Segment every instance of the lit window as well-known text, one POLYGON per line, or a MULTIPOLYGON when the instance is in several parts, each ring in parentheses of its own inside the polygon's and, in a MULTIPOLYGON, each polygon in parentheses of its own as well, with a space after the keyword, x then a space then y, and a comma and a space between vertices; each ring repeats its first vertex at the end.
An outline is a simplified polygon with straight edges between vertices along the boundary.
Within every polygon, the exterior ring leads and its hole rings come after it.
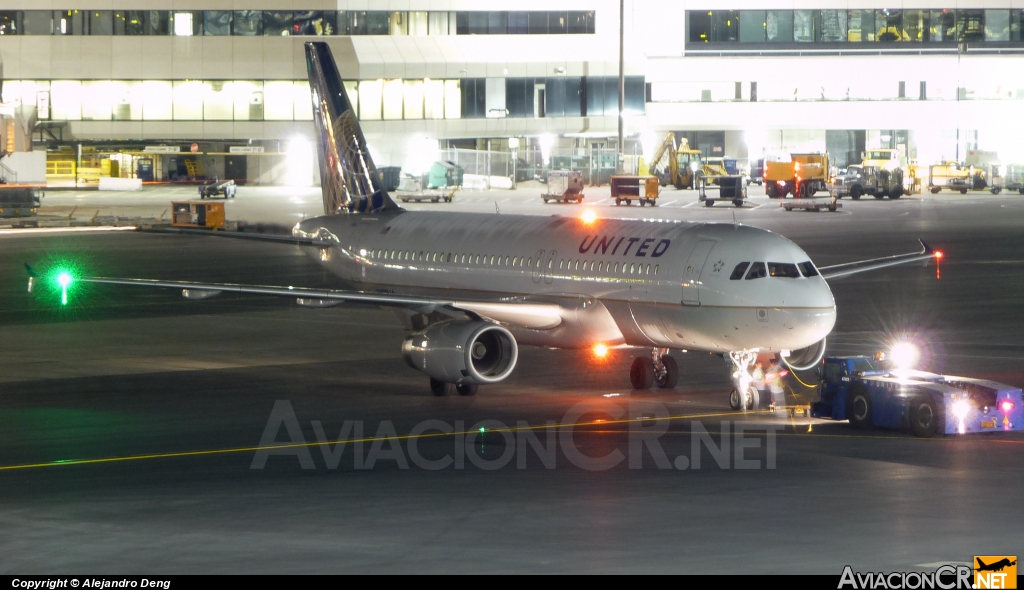
POLYGON ((518 264, 518 257, 513 257, 512 261, 512 265, 515 266, 519 265, 518 264))
POLYGON ((193 36, 193 16, 191 12, 178 12, 173 14, 174 28, 174 35, 179 36, 193 36))

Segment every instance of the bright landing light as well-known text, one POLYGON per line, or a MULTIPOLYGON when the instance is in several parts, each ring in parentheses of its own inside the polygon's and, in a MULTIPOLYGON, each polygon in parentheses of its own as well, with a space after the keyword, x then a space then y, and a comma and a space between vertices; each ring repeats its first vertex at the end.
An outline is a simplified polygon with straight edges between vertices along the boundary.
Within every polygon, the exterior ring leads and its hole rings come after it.
POLYGON ((596 213, 592 210, 587 210, 582 213, 581 218, 584 224, 590 224, 594 222, 597 217, 596 213))
POLYGON ((593 352, 595 356, 599 358, 603 358, 607 355, 608 351, 608 347, 606 345, 598 343, 593 348, 593 352))
POLYGON ((919 355, 916 347, 912 344, 905 342, 901 342, 893 346, 890 352, 890 357, 897 368, 904 369, 910 369, 917 360, 919 355))

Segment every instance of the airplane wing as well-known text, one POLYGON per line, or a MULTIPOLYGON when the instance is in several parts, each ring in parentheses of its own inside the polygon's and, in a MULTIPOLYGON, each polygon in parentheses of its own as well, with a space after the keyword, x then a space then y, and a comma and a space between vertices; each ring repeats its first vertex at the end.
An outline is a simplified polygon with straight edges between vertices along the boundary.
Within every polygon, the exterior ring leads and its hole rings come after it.
POLYGON ((214 231, 202 229, 172 228, 161 228, 141 228, 137 231, 148 233, 191 235, 210 237, 217 237, 261 241, 284 244, 316 246, 333 246, 333 241, 311 237, 298 237, 290 235, 262 233, 253 233, 237 231, 214 231))
POLYGON ((922 247, 921 252, 916 252, 854 262, 817 268, 820 274, 826 280, 840 279, 855 274, 879 269, 897 265, 933 259, 941 259, 943 255, 941 251, 936 251, 920 239, 919 241, 922 247))
POLYGON ((554 303, 515 301, 463 301, 452 299, 391 295, 352 291, 283 286, 248 285, 229 283, 208 283, 130 278, 74 277, 67 280, 73 282, 182 289, 186 296, 199 299, 225 292, 289 297, 297 299, 360 303, 409 309, 422 313, 429 313, 438 308, 461 311, 481 318, 531 329, 543 330, 555 328, 562 323, 562 307, 554 303))

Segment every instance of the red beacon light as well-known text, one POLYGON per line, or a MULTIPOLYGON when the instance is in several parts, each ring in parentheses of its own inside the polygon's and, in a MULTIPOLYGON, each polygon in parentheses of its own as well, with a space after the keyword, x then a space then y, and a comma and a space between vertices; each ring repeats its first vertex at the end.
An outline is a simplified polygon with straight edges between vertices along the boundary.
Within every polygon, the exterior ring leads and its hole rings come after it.
POLYGON ((944 257, 944 253, 941 251, 937 251, 934 253, 934 257, 937 259, 941 259, 944 257))
POLYGON ((1005 413, 1008 413, 1012 411, 1014 407, 1014 403, 1009 400, 1003 400, 1000 405, 1001 410, 1005 413))

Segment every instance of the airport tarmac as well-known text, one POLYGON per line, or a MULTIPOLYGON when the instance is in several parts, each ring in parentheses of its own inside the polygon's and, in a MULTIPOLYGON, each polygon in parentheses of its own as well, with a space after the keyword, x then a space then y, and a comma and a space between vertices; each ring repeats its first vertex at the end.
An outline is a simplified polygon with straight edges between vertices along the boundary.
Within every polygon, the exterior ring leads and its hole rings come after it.
MULTIPOLYGON (((1020 554, 1024 518, 1017 505, 1024 468, 1024 437, 1017 434, 919 439, 902 433, 851 430, 846 424, 727 410, 729 365, 715 355, 677 352, 682 374, 675 390, 630 391, 628 369, 633 352, 618 349, 602 362, 582 352, 523 348, 513 376, 470 397, 432 397, 424 376, 405 365, 398 350, 404 334, 390 311, 347 306, 310 310, 276 299, 224 295, 207 301, 185 301, 178 292, 103 286, 73 292, 65 309, 45 289, 26 294, 24 265, 72 259, 88 274, 316 286, 338 284, 295 247, 217 239, 128 233, 0 235, 0 554, 1 573, 297 573, 304 572, 773 573, 810 572, 934 570, 938 563, 968 563, 974 555, 1020 554), (273 415, 279 441, 308 442, 254 469, 257 448, 273 415), (324 448, 315 441, 336 439, 348 422, 350 445, 324 448), (398 445, 368 438, 398 436, 398 445), (418 426, 431 436, 407 438, 418 426)), ((834 281, 838 318, 829 353, 871 353, 900 335, 915 339, 925 352, 921 368, 1023 385, 1024 197, 1016 195, 912 195, 896 201, 845 200, 839 213, 786 212, 759 195, 746 207, 703 207, 691 191, 665 191, 660 208, 614 207, 595 188, 589 205, 600 214, 747 223, 779 232, 802 246, 819 266, 916 250, 919 237, 947 254, 940 267, 909 265, 834 281)), ((317 190, 242 187, 233 203, 240 219, 289 225, 320 210, 317 190)), ((525 192, 493 191, 411 208, 512 213, 577 215, 578 205, 545 205, 525 192)), ((152 211, 176 197, 164 190, 132 195, 50 193, 45 206, 152 211)))

